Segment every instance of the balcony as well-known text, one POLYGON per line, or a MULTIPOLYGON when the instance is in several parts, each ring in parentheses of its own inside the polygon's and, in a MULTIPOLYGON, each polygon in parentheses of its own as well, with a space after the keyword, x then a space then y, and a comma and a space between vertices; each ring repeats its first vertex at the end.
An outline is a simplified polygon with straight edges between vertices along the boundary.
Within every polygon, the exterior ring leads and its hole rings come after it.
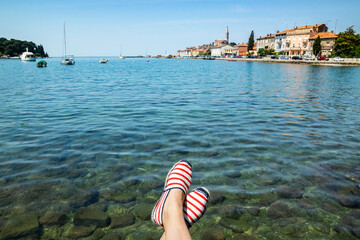
POLYGON ((301 50, 301 47, 290 47, 290 50, 301 50))

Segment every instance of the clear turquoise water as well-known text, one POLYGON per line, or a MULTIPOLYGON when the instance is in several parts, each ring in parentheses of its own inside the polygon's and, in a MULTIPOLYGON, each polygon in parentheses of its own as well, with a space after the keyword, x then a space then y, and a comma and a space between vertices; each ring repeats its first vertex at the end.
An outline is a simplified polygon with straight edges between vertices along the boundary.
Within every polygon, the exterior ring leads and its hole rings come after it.
MULTIPOLYGON (((126 211, 134 212, 140 203, 154 204, 161 193, 162 184, 169 169, 177 160, 186 159, 193 164, 193 187, 203 186, 208 188, 216 200, 209 205, 209 210, 192 231, 193 237, 199 240, 214 223, 228 240, 243 232, 260 239, 355 239, 354 227, 360 220, 357 214, 360 207, 360 68, 216 61, 159 59, 109 59, 108 64, 98 64, 98 58, 77 58, 75 66, 62 66, 59 59, 48 59, 48 68, 36 68, 35 63, 24 63, 17 60, 0 60, 0 214, 3 226, 15 215, 34 212, 40 216, 50 211, 62 211, 72 218, 77 209, 98 202, 108 204, 108 216, 126 211), (280 202, 290 207, 291 213, 279 216, 268 214, 280 202), (259 210, 258 214, 241 214, 235 217, 221 209, 235 212, 234 208, 248 209, 255 208, 259 210), (288 196, 299 190, 301 196, 288 196), (281 195, 283 186, 290 187, 281 195), (122 200, 130 195, 135 197, 122 200)), ((142 231, 160 234, 162 229, 136 216, 136 222, 128 227, 116 229, 104 228, 104 232, 119 231, 135 240, 134 229, 141 227, 142 231)), ((50 235, 59 238, 73 225, 71 221, 63 226, 44 231, 42 238, 50 235)))

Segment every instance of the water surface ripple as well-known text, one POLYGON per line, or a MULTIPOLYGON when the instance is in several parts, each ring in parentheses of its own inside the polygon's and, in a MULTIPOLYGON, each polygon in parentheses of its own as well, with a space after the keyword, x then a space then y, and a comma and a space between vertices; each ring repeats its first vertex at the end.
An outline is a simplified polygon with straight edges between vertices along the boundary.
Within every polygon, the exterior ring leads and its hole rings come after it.
MULTIPOLYGON (((360 220, 360 68, 215 61, 156 59, 111 59, 107 64, 99 64, 97 58, 78 58, 75 66, 62 66, 56 58, 48 60, 48 68, 37 69, 34 63, 25 63, 15 60, 0 60, 0 229, 9 226, 8 220, 20 214, 35 212, 40 218, 50 212, 61 212, 72 219, 79 208, 102 203, 107 205, 106 212, 110 217, 128 212, 135 215, 136 221, 128 226, 119 228, 102 228, 103 233, 119 232, 130 239, 140 239, 138 231, 158 237, 162 232, 137 210, 141 205, 141 211, 148 214, 161 193, 163 181, 170 167, 178 160, 185 159, 193 163, 193 187, 205 186, 212 192, 212 201, 203 219, 191 231, 195 240, 207 235, 218 234, 230 240, 237 235, 251 235, 259 239, 355 239, 360 236, 359 226, 360 220)), ((42 238, 68 238, 73 224, 70 220, 65 225, 52 227, 37 234, 42 238)))

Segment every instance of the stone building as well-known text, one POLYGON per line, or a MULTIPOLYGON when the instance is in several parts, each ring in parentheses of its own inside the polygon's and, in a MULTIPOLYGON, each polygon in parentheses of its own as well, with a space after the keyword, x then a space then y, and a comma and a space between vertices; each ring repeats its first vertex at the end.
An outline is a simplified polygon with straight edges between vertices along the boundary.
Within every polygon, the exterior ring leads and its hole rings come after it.
POLYGON ((315 39, 319 36, 321 40, 321 45, 322 49, 320 54, 318 55, 326 56, 326 57, 332 54, 332 52, 334 49, 335 43, 338 36, 338 34, 333 33, 333 31, 329 32, 321 32, 311 37, 309 42, 310 44, 310 49, 312 50, 315 39))
POLYGON ((266 50, 272 49, 275 50, 275 34, 269 34, 264 37, 259 37, 256 42, 257 44, 257 51, 262 48, 266 50))

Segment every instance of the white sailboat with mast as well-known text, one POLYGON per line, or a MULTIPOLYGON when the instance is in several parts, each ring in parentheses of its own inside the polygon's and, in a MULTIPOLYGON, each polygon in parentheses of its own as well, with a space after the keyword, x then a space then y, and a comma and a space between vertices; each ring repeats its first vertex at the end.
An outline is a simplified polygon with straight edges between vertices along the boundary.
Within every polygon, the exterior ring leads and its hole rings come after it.
POLYGON ((117 58, 121 59, 125 59, 125 58, 122 54, 122 43, 121 45, 121 49, 120 56, 117 58))
POLYGON ((74 56, 68 55, 66 53, 66 38, 65 25, 65 21, 64 23, 64 52, 63 57, 61 63, 63 65, 74 65, 75 63, 75 62, 72 57, 74 56))

